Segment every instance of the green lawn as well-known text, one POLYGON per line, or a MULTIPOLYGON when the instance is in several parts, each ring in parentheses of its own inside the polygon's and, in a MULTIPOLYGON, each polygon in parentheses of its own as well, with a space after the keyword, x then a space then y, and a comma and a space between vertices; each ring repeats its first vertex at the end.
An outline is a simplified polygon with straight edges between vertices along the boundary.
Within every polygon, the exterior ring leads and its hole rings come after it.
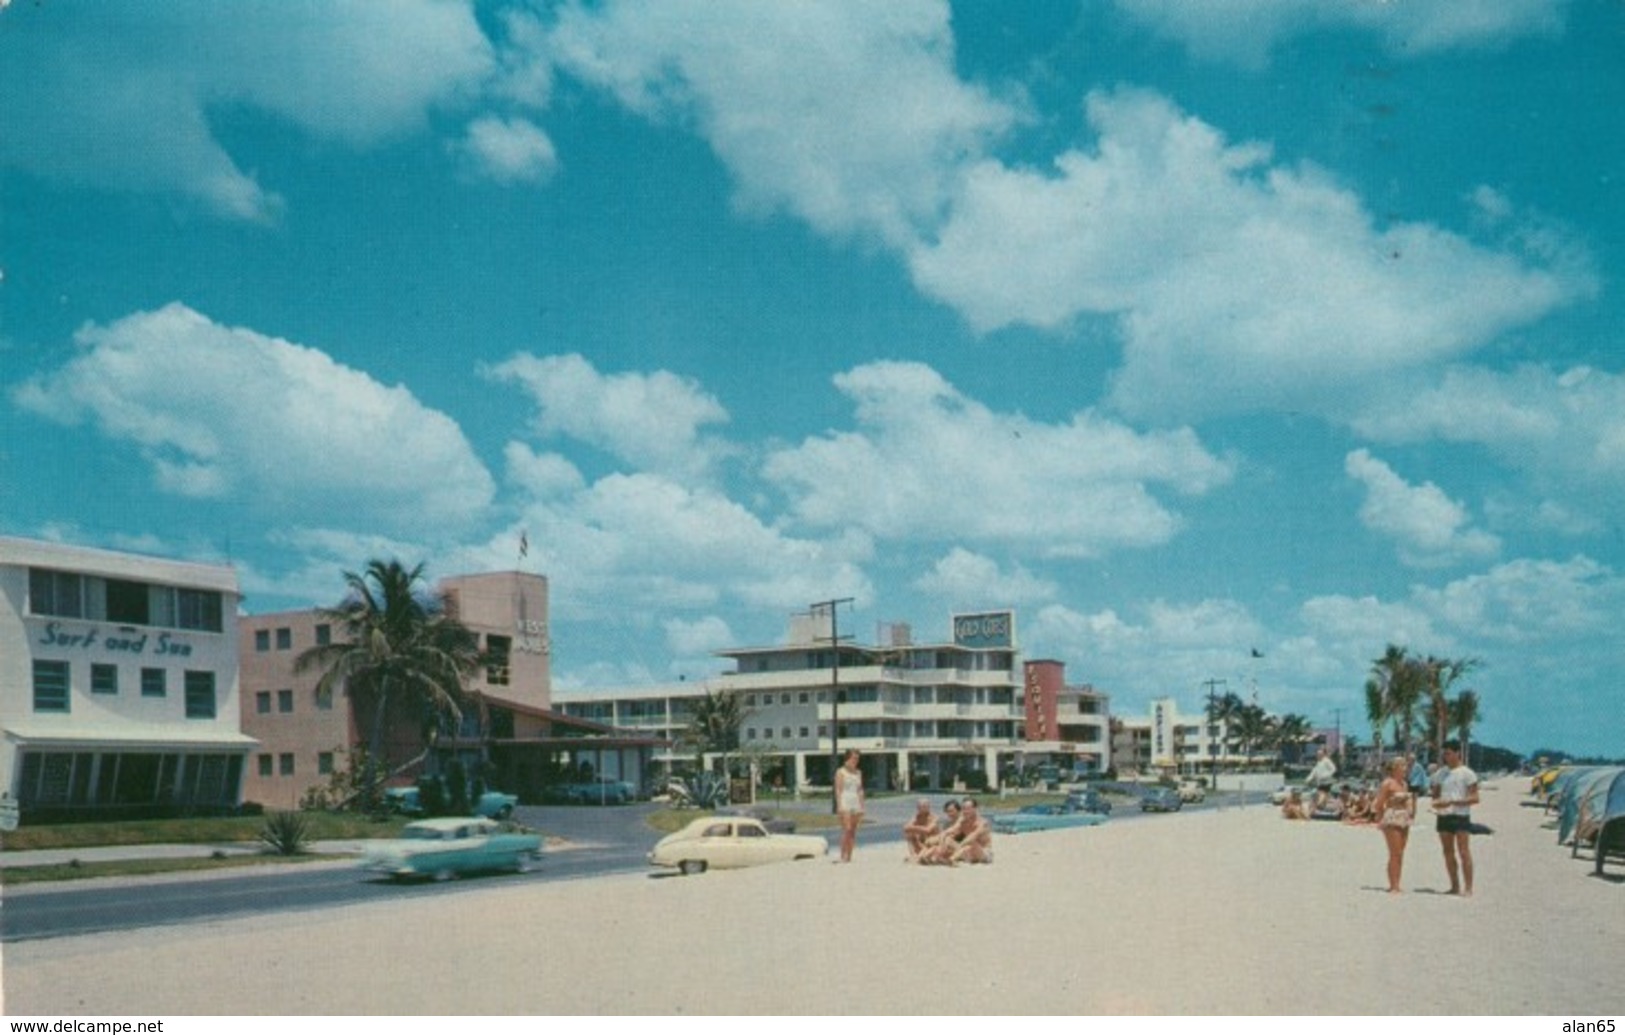
MULTIPOLYGON (((95 822, 26 827, 0 836, 0 850, 66 849, 115 845, 163 844, 210 844, 258 841, 264 822, 264 816, 95 822)), ((407 820, 401 816, 378 820, 345 813, 306 812, 309 840, 342 840, 394 837, 407 820)))
POLYGON ((212 870, 263 865, 279 865, 330 860, 336 857, 315 855, 283 856, 268 854, 234 854, 222 857, 166 858, 139 859, 98 862, 76 862, 38 866, 8 867, 0 871, 0 883, 6 886, 107 877, 212 870))

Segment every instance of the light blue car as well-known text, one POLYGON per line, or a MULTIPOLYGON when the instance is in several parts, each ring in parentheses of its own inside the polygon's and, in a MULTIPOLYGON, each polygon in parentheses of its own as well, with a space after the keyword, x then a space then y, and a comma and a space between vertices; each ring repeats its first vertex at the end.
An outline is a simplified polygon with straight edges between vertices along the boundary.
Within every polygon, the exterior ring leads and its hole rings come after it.
POLYGON ((1107 821, 1107 815, 1101 812, 1087 811, 1067 803, 1031 805, 1017 812, 995 816, 991 822, 994 832, 1004 834, 1017 834, 1029 832, 1099 825, 1107 821))
MULTIPOLYGON (((485 791, 474 804, 470 815, 503 820, 510 818, 518 802, 517 796, 495 791, 485 791)), ((387 788, 383 794, 388 810, 403 815, 416 816, 424 814, 419 789, 415 787, 387 788)))
POLYGON ((511 831, 491 819, 444 817, 417 821, 407 825, 398 839, 370 842, 364 849, 360 866, 367 872, 385 875, 395 879, 424 878, 442 881, 467 873, 499 871, 528 872, 538 863, 542 852, 540 834, 511 831))

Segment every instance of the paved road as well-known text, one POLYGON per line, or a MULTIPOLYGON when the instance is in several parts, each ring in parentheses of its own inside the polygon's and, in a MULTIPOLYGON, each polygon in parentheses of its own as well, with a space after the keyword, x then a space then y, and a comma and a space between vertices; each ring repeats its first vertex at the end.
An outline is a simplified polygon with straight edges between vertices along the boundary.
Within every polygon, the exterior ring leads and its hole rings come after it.
MULTIPOLYGON (((646 853, 658 837, 644 822, 648 813, 665 806, 644 804, 624 807, 530 807, 519 810, 518 820, 569 842, 569 849, 545 853, 540 869, 530 874, 477 877, 439 884, 402 884, 363 875, 350 863, 269 868, 248 876, 227 871, 156 879, 116 879, 56 885, 29 885, 6 889, 0 915, 0 943, 175 924, 244 915, 311 910, 391 898, 407 901, 421 896, 469 893, 518 881, 550 882, 625 873, 647 873, 646 853)), ((900 826, 914 811, 910 796, 873 800, 858 850, 888 850, 900 840, 900 826)), ((1114 822, 1143 818, 1136 808, 1119 806, 1112 817, 1114 822)), ((816 801, 782 806, 820 813, 826 806, 816 801)), ((823 832, 833 845, 839 835, 830 830, 823 832)))

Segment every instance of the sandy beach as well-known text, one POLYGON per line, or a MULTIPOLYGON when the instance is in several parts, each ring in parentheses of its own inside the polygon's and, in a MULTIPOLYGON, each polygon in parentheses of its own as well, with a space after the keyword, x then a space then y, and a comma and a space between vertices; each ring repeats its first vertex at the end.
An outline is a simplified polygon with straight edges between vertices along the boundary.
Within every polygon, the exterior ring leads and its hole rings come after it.
POLYGON ((995 865, 951 869, 905 866, 898 847, 860 847, 854 864, 798 863, 687 878, 638 875, 517 887, 494 879, 474 893, 272 917, 16 944, 4 948, 5 1010, 13 1015, 572 1014, 1436 1014, 1593 1015, 1619 1012, 1618 947, 1625 942, 1625 890, 1617 866, 1601 881, 1557 844, 1538 809, 1524 807, 1525 780, 1487 785, 1477 817, 1496 832, 1474 840, 1479 885, 1473 899, 1449 898, 1437 840, 1426 820, 1409 844, 1402 896, 1385 893, 1383 838, 1372 828, 1285 821, 1268 805, 1111 823, 1096 828, 999 838, 995 865))

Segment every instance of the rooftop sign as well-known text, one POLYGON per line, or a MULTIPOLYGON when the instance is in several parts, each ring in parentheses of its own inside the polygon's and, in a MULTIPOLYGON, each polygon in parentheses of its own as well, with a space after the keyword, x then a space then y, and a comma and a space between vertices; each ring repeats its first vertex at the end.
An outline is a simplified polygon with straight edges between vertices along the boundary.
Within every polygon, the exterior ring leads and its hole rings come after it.
POLYGON ((1014 646, 1014 611, 1001 611, 976 614, 958 615, 953 618, 953 639, 956 646, 977 649, 1005 648, 1011 650, 1014 646))

